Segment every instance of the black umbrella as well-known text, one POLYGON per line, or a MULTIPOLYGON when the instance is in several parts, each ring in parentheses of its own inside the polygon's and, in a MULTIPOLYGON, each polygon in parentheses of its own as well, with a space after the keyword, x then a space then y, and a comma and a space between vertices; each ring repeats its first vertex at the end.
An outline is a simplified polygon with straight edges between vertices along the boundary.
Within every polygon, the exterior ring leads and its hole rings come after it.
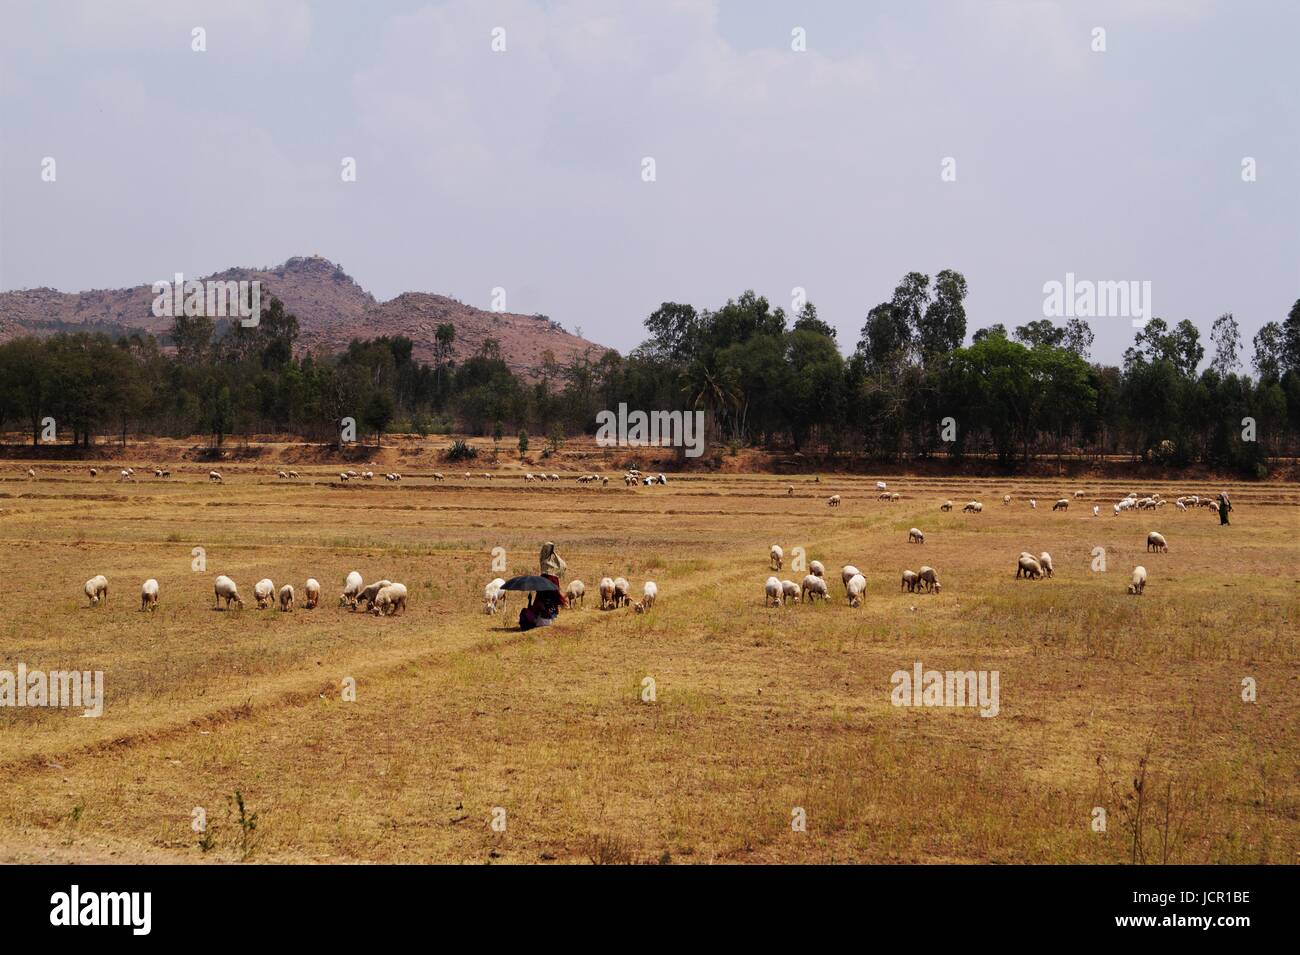
POLYGON ((553 582, 545 577, 537 575, 524 575, 511 578, 502 585, 501 590, 522 591, 558 591, 559 587, 553 582))

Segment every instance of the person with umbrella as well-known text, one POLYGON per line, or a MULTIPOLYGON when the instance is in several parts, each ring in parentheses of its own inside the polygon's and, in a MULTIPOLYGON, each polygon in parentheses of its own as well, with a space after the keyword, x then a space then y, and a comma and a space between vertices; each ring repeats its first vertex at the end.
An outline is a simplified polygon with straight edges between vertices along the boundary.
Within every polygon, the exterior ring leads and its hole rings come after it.
POLYGON ((568 605, 560 587, 560 579, 567 569, 567 565, 557 552, 553 542, 546 542, 542 547, 539 558, 540 577, 517 578, 506 583, 505 589, 529 589, 534 592, 528 603, 519 613, 519 628, 525 631, 537 626, 549 626, 558 614, 559 609, 568 605), (521 582, 530 582, 526 587, 521 582), (513 587, 517 580, 521 583, 513 587))

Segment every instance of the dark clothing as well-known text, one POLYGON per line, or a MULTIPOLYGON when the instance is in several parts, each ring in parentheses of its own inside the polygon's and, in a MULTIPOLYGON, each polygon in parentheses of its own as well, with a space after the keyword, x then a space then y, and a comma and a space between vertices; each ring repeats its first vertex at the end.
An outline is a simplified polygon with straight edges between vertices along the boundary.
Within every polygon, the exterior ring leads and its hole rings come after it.
POLYGON ((1218 507, 1221 525, 1229 525, 1228 513, 1232 510, 1232 506, 1226 494, 1220 494, 1218 498, 1218 507))
MULTIPOLYGON (((528 605, 521 610, 519 620, 520 630, 528 630, 540 625, 545 626, 556 618, 561 607, 567 606, 567 602, 563 594, 556 590, 554 591, 538 591, 532 595, 528 605)), ((544 574, 544 576, 558 587, 559 581, 557 577, 551 574, 544 574)))

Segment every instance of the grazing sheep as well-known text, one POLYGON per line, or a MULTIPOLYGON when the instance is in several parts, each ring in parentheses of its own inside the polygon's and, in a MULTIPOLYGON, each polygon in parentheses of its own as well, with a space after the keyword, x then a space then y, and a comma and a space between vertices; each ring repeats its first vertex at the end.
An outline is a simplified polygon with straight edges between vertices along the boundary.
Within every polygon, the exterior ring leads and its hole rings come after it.
POLYGON ((291 479, 295 479, 299 478, 299 472, 295 470, 291 470, 288 472, 291 479))
POLYGON ((440 482, 445 480, 444 475, 440 472, 434 472, 432 475, 432 479, 436 482, 440 482))
POLYGON ((782 582, 776 576, 770 576, 765 583, 765 595, 764 604, 765 608, 770 605, 778 608, 782 604, 783 588, 782 582))
POLYGON ((1147 542, 1147 552, 1153 551, 1164 553, 1168 553, 1168 546, 1166 540, 1163 535, 1154 531, 1148 533, 1147 542))
POLYGON ((84 591, 90 602, 91 607, 99 604, 101 599, 106 600, 108 595, 108 583, 107 578, 102 575, 97 575, 85 582, 84 591))
POLYGON ((855 608, 861 606, 863 597, 866 587, 866 580, 864 576, 859 573, 850 578, 846 585, 846 593, 849 605, 855 608))
POLYGON ((1131 583, 1126 591, 1132 595, 1139 595, 1143 594, 1147 578, 1147 572, 1145 568, 1139 565, 1134 570, 1132 576, 1131 583))
POLYGON ((861 573, 854 565, 846 565, 842 568, 841 575, 842 581, 847 591, 848 582, 852 577, 861 573))
POLYGON ((841 496, 837 494, 832 496, 828 499, 827 504, 830 507, 839 507, 841 502, 841 496))
POLYGON ((1039 579, 1044 575, 1039 561, 1031 555, 1022 552, 1018 560, 1018 566, 1016 574, 1016 578, 1035 579, 1039 579))
POLYGON ((773 570, 780 570, 783 566, 783 550, 779 545, 773 544, 770 548, 770 561, 773 570))
POLYGON ((643 587, 643 598, 633 604, 634 611, 638 613, 643 613, 652 608, 657 598, 657 584, 652 581, 646 581, 643 587))
POLYGON ((818 560, 812 560, 809 565, 809 573, 821 578, 825 578, 825 569, 823 563, 818 560))
POLYGON ((982 512, 982 503, 977 501, 970 501, 962 509, 963 513, 971 512, 978 513, 982 512))
POLYGON ((915 592, 919 581, 918 575, 914 572, 910 570, 903 570, 901 577, 901 590, 905 590, 909 592, 915 592))
POLYGON ((630 603, 629 592, 630 587, 628 582, 625 578, 620 576, 614 579, 614 603, 616 607, 621 607, 626 606, 630 603))
POLYGON ((1036 509, 1036 499, 1030 498, 1028 503, 1032 509, 1036 509))
POLYGON ((802 580, 801 591, 801 597, 804 602, 818 598, 825 600, 829 599, 827 584, 824 579, 809 574, 802 580))
POLYGON ((159 586, 156 579, 150 578, 145 581, 142 585, 141 592, 141 613, 147 609, 151 611, 156 610, 159 598, 159 586))
POLYGON ((288 479, 288 475, 286 471, 280 470, 278 473, 278 478, 283 480, 284 479, 288 479))
POLYGON ((568 584, 566 595, 568 601, 571 608, 577 606, 585 606, 585 585, 581 580, 575 579, 568 584))
POLYGON ((378 616, 394 615, 400 610, 405 612, 407 599, 407 588, 402 583, 390 583, 379 590, 371 604, 371 613, 378 616))
POLYGON ((29 478, 35 478, 36 474, 35 470, 29 467, 26 473, 29 478))
POLYGON ((1092 513, 1094 517, 1099 517, 1099 505, 1094 505, 1092 509, 1092 513))
POLYGON ((122 482, 131 481, 132 477, 131 472, 128 470, 124 469, 120 471, 120 476, 119 480, 122 482))
POLYGON ((364 604, 361 609, 364 611, 367 609, 372 609, 378 593, 385 587, 389 586, 393 582, 387 579, 383 579, 367 586, 358 593, 352 609, 355 611, 358 604, 364 604))
POLYGON ((89 468, 89 472, 92 477, 97 477, 99 472, 97 468, 93 467, 89 468))
POLYGON ((307 578, 304 589, 305 595, 304 609, 313 609, 318 605, 321 594, 321 587, 318 581, 314 578, 307 578))
POLYGON ((1186 512, 1186 503, 1180 499, 1175 502, 1177 510, 1181 512, 1186 512))
POLYGON ((951 511, 954 506, 952 500, 947 500, 940 506, 940 510, 946 512, 951 511))
POLYGON ((600 603, 600 610, 612 609, 616 606, 615 601, 615 584, 613 579, 608 577, 603 577, 599 583, 600 603))
POLYGON ((215 606, 220 606, 221 599, 225 599, 225 607, 228 611, 231 601, 235 601, 242 610, 244 605, 242 599, 238 594, 235 582, 227 576, 221 574, 215 579, 214 586, 215 606))
POLYGON ((1054 570, 1052 560, 1050 553, 1044 551, 1040 555, 1039 562, 1043 572, 1048 579, 1054 577, 1054 570))
POLYGON ((274 586, 273 581, 268 578, 264 578, 255 584, 254 589, 254 593, 257 609, 264 609, 269 605, 273 597, 274 591, 274 586))
POLYGON ((339 606, 354 606, 357 595, 361 590, 364 585, 362 575, 356 571, 352 571, 346 577, 343 591, 339 597, 339 606))
POLYGON ((941 585, 937 578, 937 574, 933 568, 928 566, 921 566, 918 572, 918 576, 917 589, 924 589, 936 594, 941 591, 941 585))
POLYGON ((876 481, 876 490, 883 491, 887 489, 887 484, 883 481, 876 481))
POLYGON ((1068 510, 1070 502, 1068 498, 1061 498, 1055 502, 1052 508, 1053 511, 1062 510, 1068 510))
POLYGON ((339 477, 342 482, 347 482, 349 479, 349 475, 345 472, 340 472, 339 477))
POLYGON ((506 599, 505 595, 507 592, 501 589, 505 582, 503 578, 497 577, 487 584, 484 590, 484 613, 488 615, 494 615, 500 607, 504 605, 506 599))
POLYGON ((535 476, 531 473, 526 473, 522 476, 525 483, 529 483, 534 482, 535 476))
POLYGON ((877 501, 890 501, 892 497, 891 493, 887 491, 883 491, 878 494, 877 501))
POLYGON ((1012 499, 1010 494, 1006 494, 1003 498, 1003 502, 1004 506, 1010 504, 1012 499))
POLYGON ((223 478, 221 474, 215 470, 209 472, 208 478, 210 482, 222 482, 223 478))
POLYGON ((789 485, 787 489, 787 496, 793 496, 795 492, 794 485, 789 485))
POLYGON ((913 526, 908 533, 908 542, 922 544, 924 543, 924 536, 923 532, 913 526))
POLYGON ((1080 490, 1076 490, 1074 493, 1074 496, 1076 499, 1084 497, 1084 491, 1080 490))
POLYGON ((893 492, 890 498, 891 502, 896 503, 901 500, 901 494, 897 492, 893 492))
POLYGON ((793 603, 798 604, 800 601, 800 593, 799 588, 793 581, 787 580, 782 580, 780 584, 783 597, 793 603))
POLYGON ((279 595, 279 607, 282 612, 290 612, 294 609, 295 597, 294 587, 290 584, 285 584, 280 588, 279 595))

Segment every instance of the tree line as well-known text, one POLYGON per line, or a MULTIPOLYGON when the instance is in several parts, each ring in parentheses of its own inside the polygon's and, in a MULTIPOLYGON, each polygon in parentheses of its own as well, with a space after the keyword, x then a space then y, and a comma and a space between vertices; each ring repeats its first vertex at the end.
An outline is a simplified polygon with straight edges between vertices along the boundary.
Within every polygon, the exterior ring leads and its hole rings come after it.
POLYGON ((1090 361, 1093 332, 1085 321, 1039 319, 1010 329, 998 323, 967 334, 965 277, 953 270, 935 274, 907 273, 887 300, 868 310, 854 350, 842 353, 834 330, 808 301, 792 316, 749 290, 713 310, 666 302, 644 320, 648 339, 625 357, 612 349, 561 365, 546 351, 533 380, 512 373, 493 338, 465 361, 453 360, 454 326, 438 326, 432 363, 416 360, 411 340, 399 335, 352 341, 340 355, 300 354, 298 319, 273 298, 256 326, 181 315, 161 342, 150 334, 61 333, 48 338, 24 337, 0 345, 0 428, 25 430, 37 444, 53 418, 58 440, 89 447, 98 439, 127 442, 133 433, 180 437, 204 433, 218 447, 232 437, 275 434, 317 441, 338 442, 342 419, 353 418, 361 440, 380 441, 385 432, 503 436, 532 431, 555 447, 570 435, 594 433, 596 413, 625 403, 634 410, 706 410, 713 454, 746 446, 820 454, 853 454, 883 461, 990 456, 1009 466, 1046 454, 1126 455, 1174 466, 1202 463, 1262 476, 1269 457, 1295 454, 1300 430, 1300 299, 1283 319, 1267 323, 1254 338, 1253 377, 1243 371, 1241 331, 1231 313, 1217 318, 1210 333, 1211 360, 1194 324, 1153 319, 1137 332, 1119 367, 1090 361))

